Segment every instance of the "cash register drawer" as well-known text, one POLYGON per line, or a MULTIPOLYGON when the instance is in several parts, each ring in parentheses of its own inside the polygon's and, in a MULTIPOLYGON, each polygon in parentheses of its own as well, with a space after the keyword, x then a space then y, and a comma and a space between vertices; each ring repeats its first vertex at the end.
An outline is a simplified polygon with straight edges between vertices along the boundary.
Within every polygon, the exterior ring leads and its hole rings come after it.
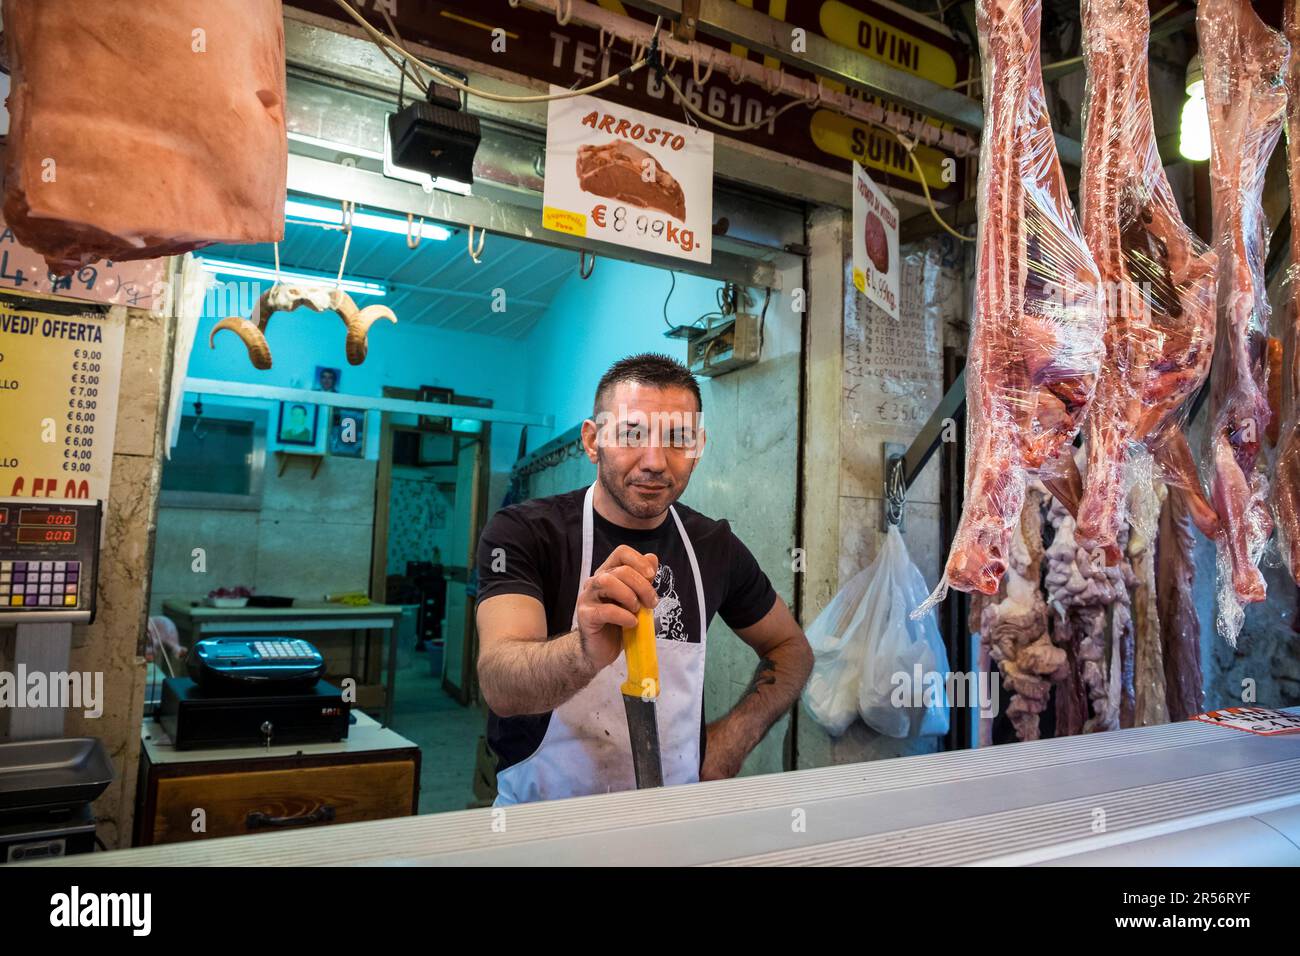
MULTIPOLYGON (((289 830, 411 815, 417 812, 420 752, 415 745, 388 731, 373 731, 387 736, 382 748, 287 755, 274 754, 250 759, 247 749, 225 754, 219 749, 189 753, 182 762, 171 749, 161 752, 150 743, 142 751, 134 845, 167 843, 289 830)), ((353 737, 366 738, 366 732, 358 726, 353 737)))
POLYGON ((390 761, 378 763, 166 778, 158 781, 151 843, 167 843, 411 815, 415 768, 411 761, 390 761), (206 828, 196 831, 196 819, 203 819, 206 828))

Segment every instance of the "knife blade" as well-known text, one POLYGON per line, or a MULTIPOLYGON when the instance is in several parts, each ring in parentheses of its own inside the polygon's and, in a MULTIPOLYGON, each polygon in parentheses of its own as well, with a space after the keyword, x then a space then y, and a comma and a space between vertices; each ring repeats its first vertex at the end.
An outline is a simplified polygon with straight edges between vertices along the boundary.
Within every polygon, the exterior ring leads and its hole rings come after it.
POLYGON ((662 765, 656 707, 660 690, 653 611, 644 607, 639 609, 636 626, 623 629, 622 638, 629 678, 620 686, 627 718, 635 778, 638 790, 663 786, 662 765))

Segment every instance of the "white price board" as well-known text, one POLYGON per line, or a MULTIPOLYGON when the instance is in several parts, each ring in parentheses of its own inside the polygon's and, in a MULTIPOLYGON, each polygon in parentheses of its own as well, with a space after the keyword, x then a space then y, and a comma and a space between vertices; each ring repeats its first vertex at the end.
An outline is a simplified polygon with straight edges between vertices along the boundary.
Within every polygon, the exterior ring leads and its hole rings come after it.
MULTIPOLYGON (((703 263, 711 262, 714 134, 586 95, 549 102, 544 194, 543 225, 547 229, 703 263)), ((552 86, 552 93, 567 92, 562 88, 552 86)))
POLYGON ((900 318, 899 264, 899 218, 897 208, 871 179, 862 164, 854 163, 853 196, 853 282, 857 289, 894 319, 900 318))

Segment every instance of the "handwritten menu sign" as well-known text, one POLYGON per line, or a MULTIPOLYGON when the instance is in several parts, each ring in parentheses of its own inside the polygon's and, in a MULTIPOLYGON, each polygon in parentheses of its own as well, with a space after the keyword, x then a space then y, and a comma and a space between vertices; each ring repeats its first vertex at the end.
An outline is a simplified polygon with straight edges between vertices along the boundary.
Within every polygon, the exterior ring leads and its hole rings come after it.
POLYGON ((886 425, 914 432, 927 420, 942 394, 940 333, 944 303, 939 297, 951 284, 936 260, 922 250, 908 252, 897 265, 901 274, 898 321, 891 320, 875 306, 863 304, 857 309, 846 310, 843 337, 844 361, 844 408, 847 421, 864 428, 886 425))
POLYGON ((108 499, 126 316, 124 307, 88 307, 74 303, 0 296, 0 496, 108 499))
POLYGON ((118 304, 145 310, 165 307, 166 292, 165 279, 167 260, 163 258, 118 263, 104 260, 88 265, 66 276, 56 276, 49 273, 42 257, 18 242, 4 220, 0 216, 0 288, 8 288, 27 293, 37 293, 111 304, 118 304))

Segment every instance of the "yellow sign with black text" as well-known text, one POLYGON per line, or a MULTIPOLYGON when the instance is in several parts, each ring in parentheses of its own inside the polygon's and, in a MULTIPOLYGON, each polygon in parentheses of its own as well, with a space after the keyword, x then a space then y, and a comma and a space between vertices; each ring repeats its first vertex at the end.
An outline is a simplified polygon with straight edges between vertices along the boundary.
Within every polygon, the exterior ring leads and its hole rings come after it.
POLYGON ((109 493, 126 313, 124 308, 92 309, 61 308, 55 303, 27 306, 36 300, 17 302, 0 295, 0 496, 108 499, 109 493))

